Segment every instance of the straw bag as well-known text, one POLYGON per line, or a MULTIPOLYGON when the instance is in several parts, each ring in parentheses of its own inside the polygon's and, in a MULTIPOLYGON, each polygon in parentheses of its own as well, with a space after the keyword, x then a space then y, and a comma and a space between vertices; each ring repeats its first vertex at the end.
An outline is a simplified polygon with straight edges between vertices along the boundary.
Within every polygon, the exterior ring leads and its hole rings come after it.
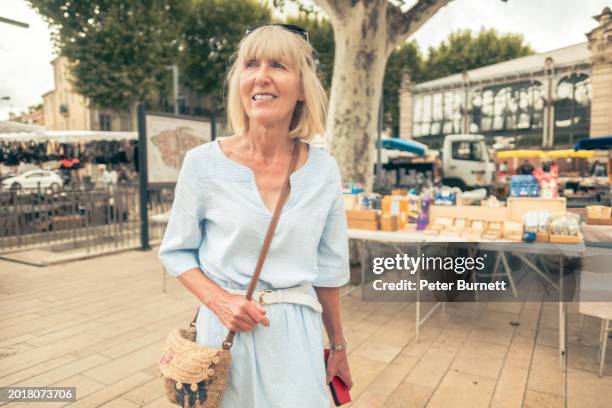
MULTIPOLYGON (((236 332, 229 331, 220 349, 202 346, 196 343, 196 328, 197 312, 188 329, 176 329, 169 334, 166 340, 163 354, 160 360, 159 368, 161 375, 164 379, 164 386, 167 398, 171 403, 192 408, 214 408, 220 406, 227 383, 231 361, 230 349, 236 332)), ((257 263, 246 293, 246 298, 250 300, 254 291, 284 204, 289 194, 289 177, 295 168, 299 151, 299 144, 295 141, 291 160, 284 184, 267 231, 257 263)))

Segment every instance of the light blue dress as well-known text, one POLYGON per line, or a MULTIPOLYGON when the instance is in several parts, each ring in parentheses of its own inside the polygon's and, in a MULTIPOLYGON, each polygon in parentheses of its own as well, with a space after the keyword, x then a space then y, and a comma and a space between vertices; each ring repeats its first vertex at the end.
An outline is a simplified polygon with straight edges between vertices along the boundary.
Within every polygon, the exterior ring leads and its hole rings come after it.
MULTIPOLYGON (((253 172, 247 167, 227 158, 216 141, 191 149, 186 156, 178 179, 170 219, 158 254, 167 271, 176 276, 197 266, 210 278, 225 288, 246 289, 252 275, 272 214, 264 204, 257 189, 253 172)), ((223 401, 223 408, 263 408, 286 407, 316 408, 329 407, 330 398, 325 379, 321 314, 304 305, 283 303, 265 306, 270 327, 259 325, 252 331, 237 334, 232 349, 232 364, 228 386, 223 401)), ((310 146, 307 161, 291 175, 291 193, 285 205, 258 283, 258 288, 284 288, 307 283, 320 287, 338 287, 347 283, 349 276, 347 225, 341 192, 340 172, 334 158, 321 148, 310 146)), ((197 343, 219 348, 228 331, 214 314, 202 304, 197 322, 197 343)))

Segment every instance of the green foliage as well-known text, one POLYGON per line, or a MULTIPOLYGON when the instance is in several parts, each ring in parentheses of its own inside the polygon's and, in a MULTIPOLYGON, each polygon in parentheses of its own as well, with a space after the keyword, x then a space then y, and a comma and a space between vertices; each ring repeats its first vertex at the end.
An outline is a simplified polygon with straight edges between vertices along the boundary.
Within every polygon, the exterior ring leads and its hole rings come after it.
MULTIPOLYGON (((169 93, 170 73, 165 66, 178 63, 182 82, 201 94, 210 96, 215 104, 221 104, 228 65, 238 43, 248 28, 270 22, 272 18, 270 9, 255 0, 27 0, 51 24, 55 49, 73 63, 72 76, 76 91, 90 98, 94 105, 125 112, 137 101, 157 102, 160 96, 169 93)), ((407 42, 391 54, 387 63, 383 88, 385 126, 391 128, 393 134, 398 134, 399 114, 399 91, 403 74, 409 73, 413 82, 421 82, 533 53, 520 34, 500 34, 494 29, 482 30, 476 35, 468 30, 456 32, 438 46, 430 48, 426 59, 421 55, 415 42, 407 42)), ((329 90, 333 73, 334 55, 334 34, 330 22, 320 14, 307 8, 302 8, 299 16, 287 18, 285 22, 303 27, 309 32, 310 40, 318 55, 318 73, 325 88, 329 90)))
POLYGON ((486 29, 482 28, 478 34, 474 35, 471 30, 460 30, 450 34, 448 38, 436 47, 430 47, 425 67, 423 80, 430 80, 450 75, 527 55, 533 54, 533 49, 525 43, 522 34, 500 34, 494 29, 486 29))
POLYGON ((216 104, 221 104, 224 87, 224 79, 230 64, 231 57, 247 29, 270 22, 271 18, 270 10, 254 0, 200 0, 195 2, 189 12, 183 29, 184 51, 181 58, 180 68, 187 84, 195 90, 203 94, 211 96, 216 104))
POLYGON ((66 56, 73 64, 72 71, 75 88, 78 92, 90 98, 95 105, 116 110, 127 110, 136 102, 141 100, 150 101, 163 86, 168 75, 165 66, 176 61, 180 45, 180 29, 187 5, 186 0, 133 0, 128 2, 121 0, 29 0, 30 4, 46 19, 53 29, 53 37, 55 45, 60 54, 66 56))
POLYGON ((384 79, 383 88, 383 95, 384 125, 391 128, 391 132, 393 136, 399 135, 399 92, 401 85, 402 78, 405 73, 409 74, 412 81, 417 82, 423 79, 423 60, 416 42, 414 40, 405 43, 391 54, 387 62, 384 79))
POLYGON ((329 20, 317 16, 309 13, 303 13, 296 17, 290 17, 286 19, 285 23, 296 25, 306 30, 309 35, 309 41, 317 53, 317 69, 319 78, 326 90, 330 89, 333 72, 334 56, 334 40, 333 29, 329 20))

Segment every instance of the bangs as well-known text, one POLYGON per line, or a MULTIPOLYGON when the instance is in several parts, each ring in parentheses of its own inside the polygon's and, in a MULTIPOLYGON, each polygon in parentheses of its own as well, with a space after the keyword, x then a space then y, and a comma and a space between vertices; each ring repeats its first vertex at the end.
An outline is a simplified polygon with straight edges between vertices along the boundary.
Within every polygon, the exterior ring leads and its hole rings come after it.
POLYGON ((300 54, 304 54, 299 50, 304 48, 305 43, 298 35, 278 26, 264 26, 257 29, 245 37, 239 48, 238 59, 238 63, 242 66, 248 61, 253 59, 262 60, 282 60, 294 68, 298 68, 302 65, 300 59, 300 54))

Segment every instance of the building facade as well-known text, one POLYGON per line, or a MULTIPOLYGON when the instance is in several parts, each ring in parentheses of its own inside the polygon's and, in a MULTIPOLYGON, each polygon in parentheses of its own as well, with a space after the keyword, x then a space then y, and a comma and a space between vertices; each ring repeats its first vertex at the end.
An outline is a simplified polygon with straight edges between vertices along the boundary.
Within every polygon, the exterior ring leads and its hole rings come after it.
POLYGON ((133 131, 136 126, 135 122, 128 113, 122 114, 107 110, 98 109, 92 106, 87 98, 73 90, 70 75, 70 66, 67 57, 56 57, 52 62, 54 76, 54 89, 43 95, 43 112, 46 126, 48 130, 93 130, 116 131, 133 131))
POLYGON ((612 16, 612 12, 606 7, 600 15, 594 17, 600 25, 587 34, 588 41, 548 52, 527 56, 414 85, 405 75, 400 92, 400 137, 418 139, 432 147, 439 147, 446 135, 458 133, 482 134, 488 137, 491 144, 501 140, 512 141, 515 147, 542 147, 547 148, 573 145, 577 140, 591 136, 612 135, 612 16))
POLYGON ((34 125, 45 126, 43 108, 41 103, 41 105, 30 107, 27 112, 23 112, 19 114, 9 112, 9 121, 27 124, 34 125))

